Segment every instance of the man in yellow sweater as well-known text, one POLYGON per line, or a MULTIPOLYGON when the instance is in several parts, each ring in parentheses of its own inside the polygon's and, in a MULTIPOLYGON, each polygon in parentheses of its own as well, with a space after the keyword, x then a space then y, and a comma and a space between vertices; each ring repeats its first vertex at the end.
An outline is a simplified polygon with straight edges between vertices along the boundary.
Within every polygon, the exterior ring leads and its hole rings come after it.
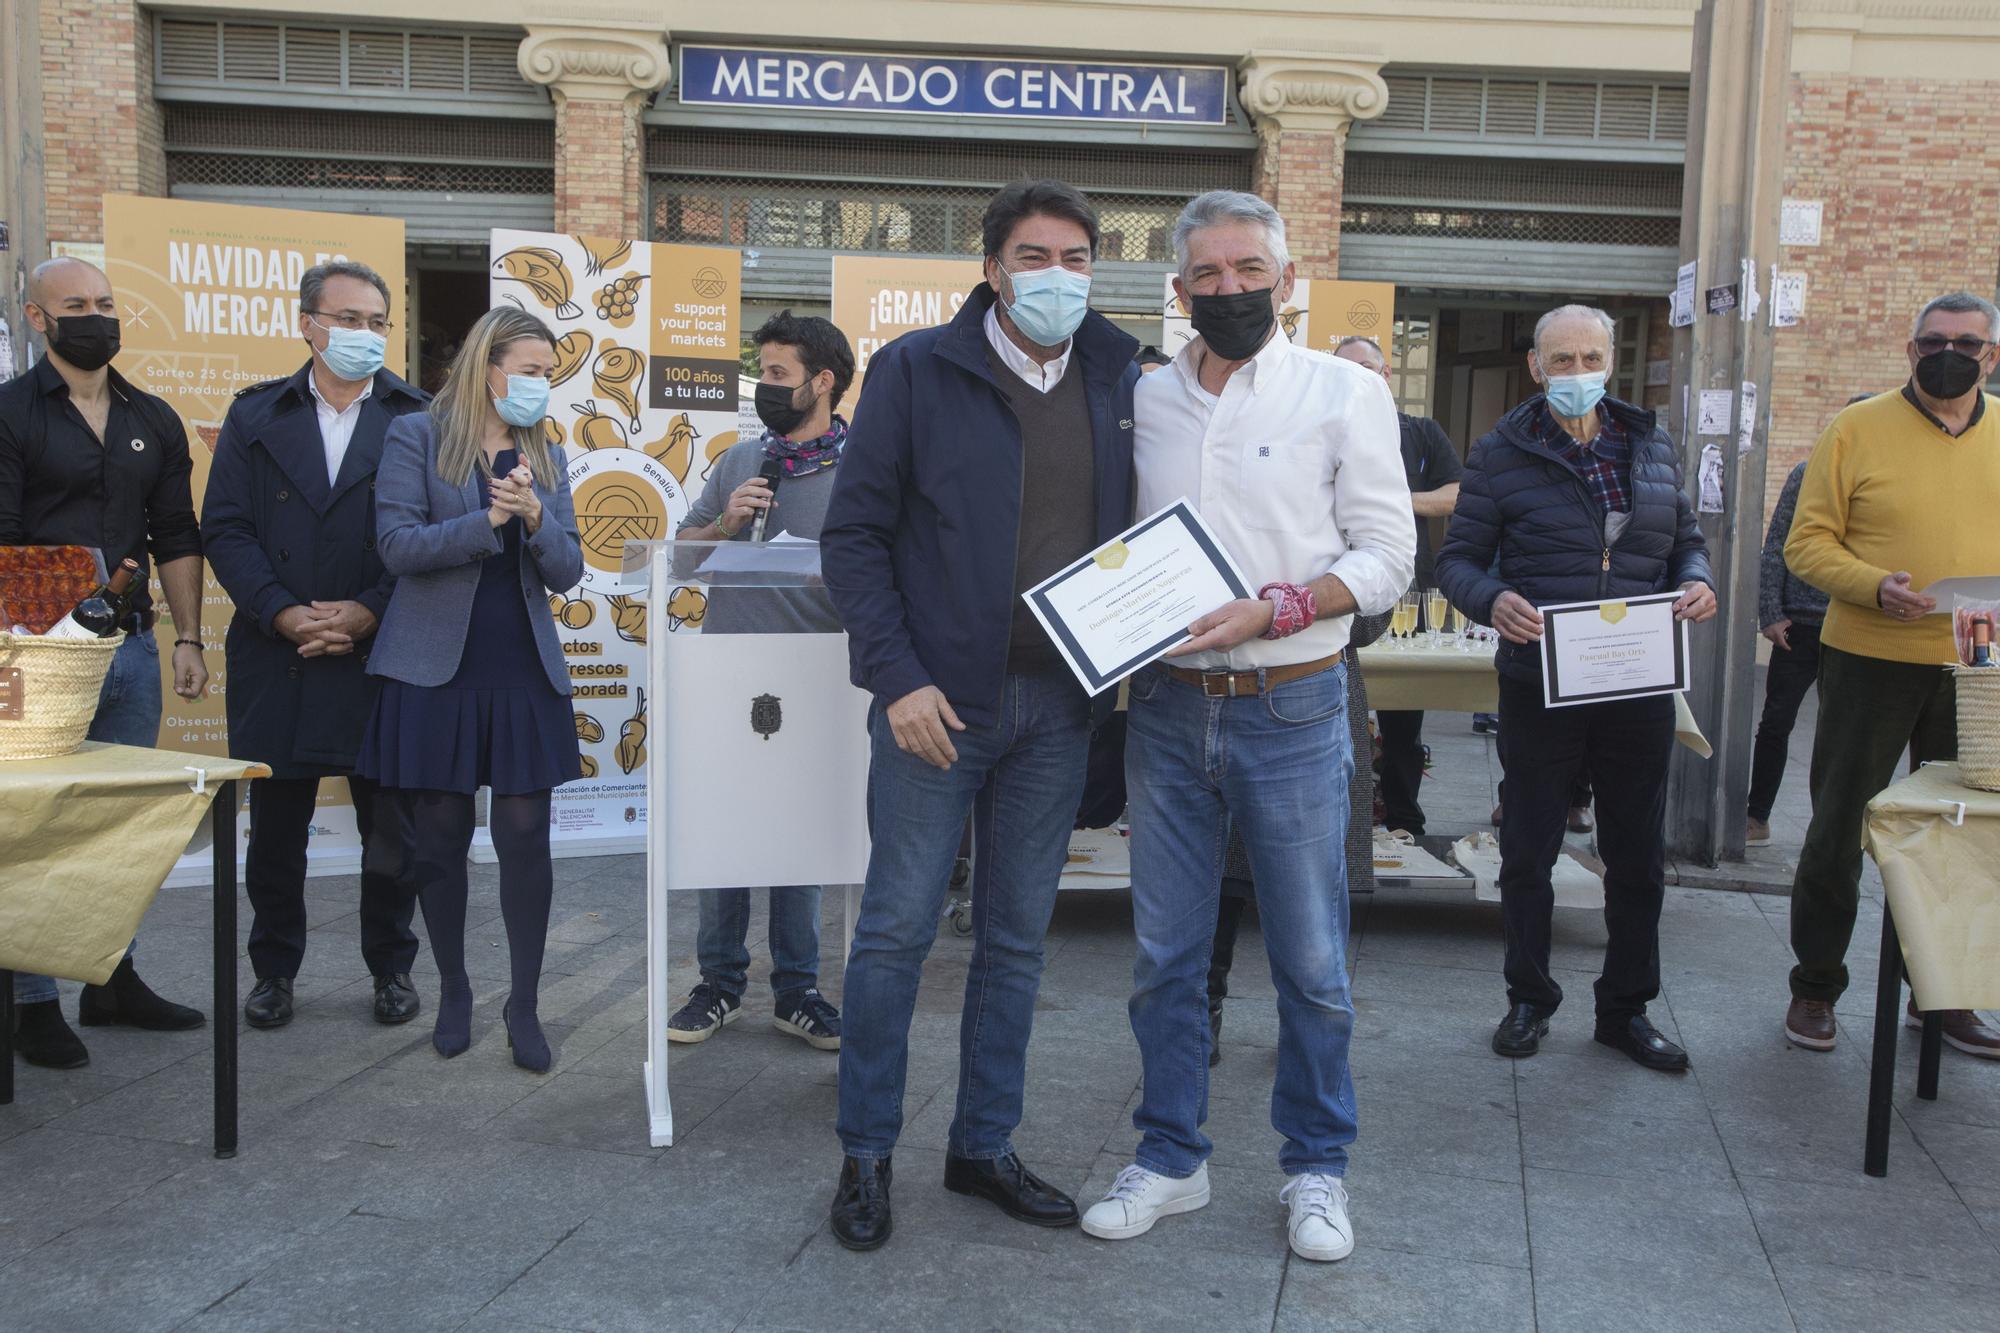
MULTIPOLYGON (((1809 774, 1813 813, 1793 885, 1790 935, 1796 957, 1784 1035, 1803 1049, 1831 1050, 1837 1034, 1833 1006, 1849 982, 1844 960, 1856 918, 1865 804, 1890 783, 1906 745, 1915 764, 1956 755, 1954 640, 1949 611, 1920 592, 1944 577, 2000 574, 1992 533, 2000 508, 2000 412, 1981 388, 2000 361, 2000 313, 1990 301, 1965 292, 1934 298, 1920 313, 1907 349, 1913 376, 1903 388, 1847 407, 1815 445, 1783 555, 1794 575, 1830 594, 1818 681, 1820 717, 1809 774)), ((2000 1059, 2000 1034, 1968 1010, 1944 1015, 1945 1041, 1970 1054, 2000 1059)))

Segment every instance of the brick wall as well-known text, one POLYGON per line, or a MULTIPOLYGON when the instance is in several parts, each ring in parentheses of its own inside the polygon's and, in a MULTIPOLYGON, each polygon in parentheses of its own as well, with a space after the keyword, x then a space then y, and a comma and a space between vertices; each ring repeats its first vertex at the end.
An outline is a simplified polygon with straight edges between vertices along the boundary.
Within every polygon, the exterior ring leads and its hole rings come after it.
POLYGON ((631 102, 567 98, 557 94, 555 209, 557 229, 575 234, 643 238, 651 233, 643 229, 642 137, 636 106, 631 102))
POLYGON ((1291 130, 1264 135, 1252 173, 1256 191, 1279 211, 1287 223, 1287 241, 1301 277, 1338 278, 1339 227, 1346 137, 1343 133, 1291 130))
POLYGON ((152 47, 150 22, 130 0, 40 0, 47 224, 51 240, 94 241, 102 240, 102 197, 108 193, 158 195, 165 193, 162 116, 152 93, 152 47))
POLYGON ((1909 376, 1904 348, 1915 312, 1932 296, 1962 287, 1990 297, 2000 276, 2000 146, 1978 114, 1963 114, 1991 101, 1991 83, 1867 79, 1821 74, 1794 79, 1789 112, 1786 197, 1824 201, 1822 245, 1786 248, 1780 264, 1808 274, 1803 323, 1777 335, 1767 480, 1767 511, 1790 469, 1805 456, 1835 412, 1854 394, 1895 388, 1909 376))

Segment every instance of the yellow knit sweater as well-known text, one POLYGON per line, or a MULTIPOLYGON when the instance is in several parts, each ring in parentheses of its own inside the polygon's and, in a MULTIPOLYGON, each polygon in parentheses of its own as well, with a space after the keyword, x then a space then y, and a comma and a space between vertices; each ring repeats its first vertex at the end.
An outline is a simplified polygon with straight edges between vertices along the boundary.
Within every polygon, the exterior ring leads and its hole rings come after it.
POLYGON ((1894 572, 1909 571, 1914 591, 1947 577, 2000 575, 2000 401, 1988 394, 1982 417, 1961 436, 1950 437, 1898 389, 1848 407, 1837 416, 1817 443, 1804 477, 1784 554, 1792 573, 1831 596, 1821 641, 1846 652, 1897 662, 1940 665, 1956 659, 1949 604, 1940 604, 1941 613, 1910 621, 1893 620, 1877 606, 1879 582, 1894 572))

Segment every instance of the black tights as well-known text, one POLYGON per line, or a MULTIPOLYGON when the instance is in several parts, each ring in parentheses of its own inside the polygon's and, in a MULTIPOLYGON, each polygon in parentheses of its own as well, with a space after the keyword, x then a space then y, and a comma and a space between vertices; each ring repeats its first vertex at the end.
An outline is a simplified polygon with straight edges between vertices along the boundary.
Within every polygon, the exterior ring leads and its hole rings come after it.
MULTIPOLYGON (((534 1014, 552 904, 552 869, 548 838, 551 792, 492 797, 488 827, 499 859, 501 905, 510 954, 512 988, 508 1003, 514 1014, 534 1014)), ((467 794, 435 791, 406 792, 410 804, 414 867, 432 953, 439 970, 443 995, 470 994, 465 969, 465 921, 468 895, 466 859, 474 826, 474 798, 467 794)))

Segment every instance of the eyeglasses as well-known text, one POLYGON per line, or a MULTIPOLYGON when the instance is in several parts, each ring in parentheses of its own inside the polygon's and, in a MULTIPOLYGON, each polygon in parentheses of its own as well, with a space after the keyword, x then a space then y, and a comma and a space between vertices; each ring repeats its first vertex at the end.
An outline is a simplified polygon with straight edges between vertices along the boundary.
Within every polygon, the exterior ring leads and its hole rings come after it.
POLYGON ((1955 338, 1947 338, 1937 335, 1922 335, 1912 341, 1921 356, 1930 356, 1949 348, 1974 359, 1979 359, 1997 345, 1994 341, 1979 338, 1968 335, 1955 338))
POLYGON ((329 320, 340 328, 351 330, 365 329, 383 337, 395 326, 385 317, 378 316, 365 318, 354 312, 332 312, 315 310, 304 312, 314 317, 329 320))

